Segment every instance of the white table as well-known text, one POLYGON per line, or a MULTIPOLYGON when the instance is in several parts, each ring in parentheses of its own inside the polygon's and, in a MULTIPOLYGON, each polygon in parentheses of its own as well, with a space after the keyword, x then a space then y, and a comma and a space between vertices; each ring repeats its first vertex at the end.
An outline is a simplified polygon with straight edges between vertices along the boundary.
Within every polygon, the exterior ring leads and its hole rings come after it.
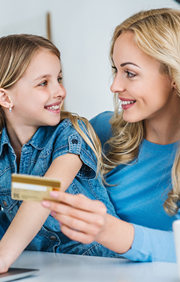
POLYGON ((19 280, 21 282, 54 282, 59 281, 63 282, 66 281, 73 282, 71 281, 95 282, 100 281, 107 282, 105 281, 116 282, 144 282, 148 281, 155 282, 179 282, 178 275, 177 264, 173 263, 136 263, 123 259, 118 259, 94 257, 83 256, 63 254, 59 254, 39 252, 30 252, 24 251, 21 255, 11 267, 33 268, 37 268, 40 270, 38 274, 19 280))

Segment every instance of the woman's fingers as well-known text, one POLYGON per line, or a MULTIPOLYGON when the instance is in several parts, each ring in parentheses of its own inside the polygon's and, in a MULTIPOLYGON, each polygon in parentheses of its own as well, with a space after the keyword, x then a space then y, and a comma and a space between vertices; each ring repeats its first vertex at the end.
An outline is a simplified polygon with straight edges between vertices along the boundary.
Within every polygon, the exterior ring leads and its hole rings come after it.
POLYGON ((68 193, 53 191, 49 194, 57 200, 63 203, 74 207, 80 209, 88 211, 97 212, 95 211, 100 212, 104 213, 104 212, 106 209, 105 205, 99 201, 92 200, 88 198, 81 194, 73 195, 68 193))
POLYGON ((89 212, 102 214, 106 213, 106 208, 104 204, 102 202, 93 200, 90 199, 81 194, 76 195, 72 195, 67 193, 61 192, 54 192, 54 191, 50 193, 51 197, 52 195, 56 195, 55 199, 59 201, 59 204, 58 202, 48 201, 43 201, 42 204, 43 206, 52 210, 52 211, 59 212, 63 212, 67 213, 67 211, 71 214, 79 210, 87 211, 89 212), (66 205, 61 205, 64 204, 66 205))
POLYGON ((80 242, 84 244, 89 244, 93 242, 94 240, 95 242, 95 236, 92 235, 87 233, 80 232, 76 230, 70 228, 65 225, 62 225, 61 227, 61 231, 68 237, 71 239, 71 240, 80 242))
POLYGON ((106 213, 107 209, 103 203, 99 201, 89 199, 81 194, 76 195, 72 195, 67 193, 58 192, 54 192, 50 194, 55 196, 56 201, 58 200, 60 202, 47 201, 43 201, 42 204, 45 207, 51 210, 51 215, 61 223, 61 231, 67 236, 71 239, 84 243, 90 243, 96 239, 105 225, 106 221, 106 213))
POLYGON ((51 214, 52 216, 61 222, 60 216, 63 215, 67 215, 72 218, 76 218, 84 221, 88 223, 92 223, 98 226, 102 226, 104 221, 104 217, 106 213, 106 209, 105 205, 102 213, 102 203, 97 201, 93 201, 91 200, 93 205, 96 206, 95 210, 96 208, 97 210, 97 205, 100 209, 101 210, 97 213, 96 211, 96 213, 92 211, 83 211, 82 209, 78 209, 71 206, 66 205, 61 203, 53 202, 51 202, 43 201, 42 204, 45 208, 46 207, 52 211, 51 214))
POLYGON ((93 235, 94 236, 96 236, 99 231, 101 228, 102 227, 95 224, 88 223, 84 221, 80 220, 79 219, 67 216, 66 215, 56 214, 55 218, 59 221, 60 221, 62 227, 62 225, 64 225, 70 228, 79 232, 81 232, 93 235))
POLYGON ((78 216, 73 215, 73 216, 68 214, 56 213, 53 217, 58 220, 61 224, 65 224, 65 225, 78 230, 78 231, 87 232, 91 234, 97 234, 98 230, 100 230, 104 224, 105 220, 105 217, 99 215, 93 214, 84 213, 81 211, 78 216))

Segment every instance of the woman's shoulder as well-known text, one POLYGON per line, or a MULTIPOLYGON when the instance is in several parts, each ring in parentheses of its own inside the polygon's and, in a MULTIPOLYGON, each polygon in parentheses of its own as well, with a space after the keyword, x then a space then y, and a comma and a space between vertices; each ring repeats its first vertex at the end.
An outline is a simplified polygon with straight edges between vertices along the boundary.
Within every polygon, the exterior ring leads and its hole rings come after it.
POLYGON ((104 112, 103 112, 94 117, 90 120, 90 122, 94 128, 101 126, 102 124, 108 126, 110 126, 109 122, 112 116, 113 116, 113 112, 111 111, 106 111, 104 112))
POLYGON ((111 124, 109 122, 112 116, 113 116, 113 112, 111 111, 106 111, 99 114, 90 120, 90 122, 99 138, 101 142, 103 148, 104 143, 112 136, 111 124))

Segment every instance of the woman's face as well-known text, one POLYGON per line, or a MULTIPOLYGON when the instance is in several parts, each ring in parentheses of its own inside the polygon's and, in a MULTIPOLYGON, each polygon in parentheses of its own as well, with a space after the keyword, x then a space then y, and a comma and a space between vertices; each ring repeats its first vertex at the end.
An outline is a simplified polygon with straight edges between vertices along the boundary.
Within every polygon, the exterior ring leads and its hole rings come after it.
POLYGON ((161 73, 160 70, 160 64, 158 61, 144 53, 133 41, 134 36, 133 32, 125 32, 118 37, 115 43, 113 53, 113 60, 115 68, 115 77, 111 87, 111 91, 118 94, 118 96, 121 102, 121 106, 124 111, 123 115, 123 119, 128 122, 137 122, 143 120, 152 120, 162 118, 167 113, 169 108, 176 107, 179 98, 174 90, 174 85, 169 76, 161 73))

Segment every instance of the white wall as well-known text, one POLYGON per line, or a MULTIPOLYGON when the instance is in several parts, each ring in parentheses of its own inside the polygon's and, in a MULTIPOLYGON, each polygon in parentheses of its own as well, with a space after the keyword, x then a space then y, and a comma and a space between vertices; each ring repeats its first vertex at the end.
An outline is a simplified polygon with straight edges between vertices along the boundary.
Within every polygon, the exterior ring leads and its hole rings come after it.
POLYGON ((64 83, 68 93, 65 104, 65 108, 70 111, 75 112, 82 116, 90 118, 102 111, 109 110, 113 110, 112 94, 109 89, 111 80, 111 68, 109 60, 109 52, 111 36, 115 27, 123 20, 127 17, 140 10, 144 9, 164 7, 180 8, 179 4, 172 0, 152 0, 150 1, 144 0, 57 0, 0 0, 1 11, 0 20, 0 36, 10 33, 19 33, 24 32, 45 35, 45 13, 51 12, 52 28, 52 40, 60 50, 62 55, 62 60, 64 83))

